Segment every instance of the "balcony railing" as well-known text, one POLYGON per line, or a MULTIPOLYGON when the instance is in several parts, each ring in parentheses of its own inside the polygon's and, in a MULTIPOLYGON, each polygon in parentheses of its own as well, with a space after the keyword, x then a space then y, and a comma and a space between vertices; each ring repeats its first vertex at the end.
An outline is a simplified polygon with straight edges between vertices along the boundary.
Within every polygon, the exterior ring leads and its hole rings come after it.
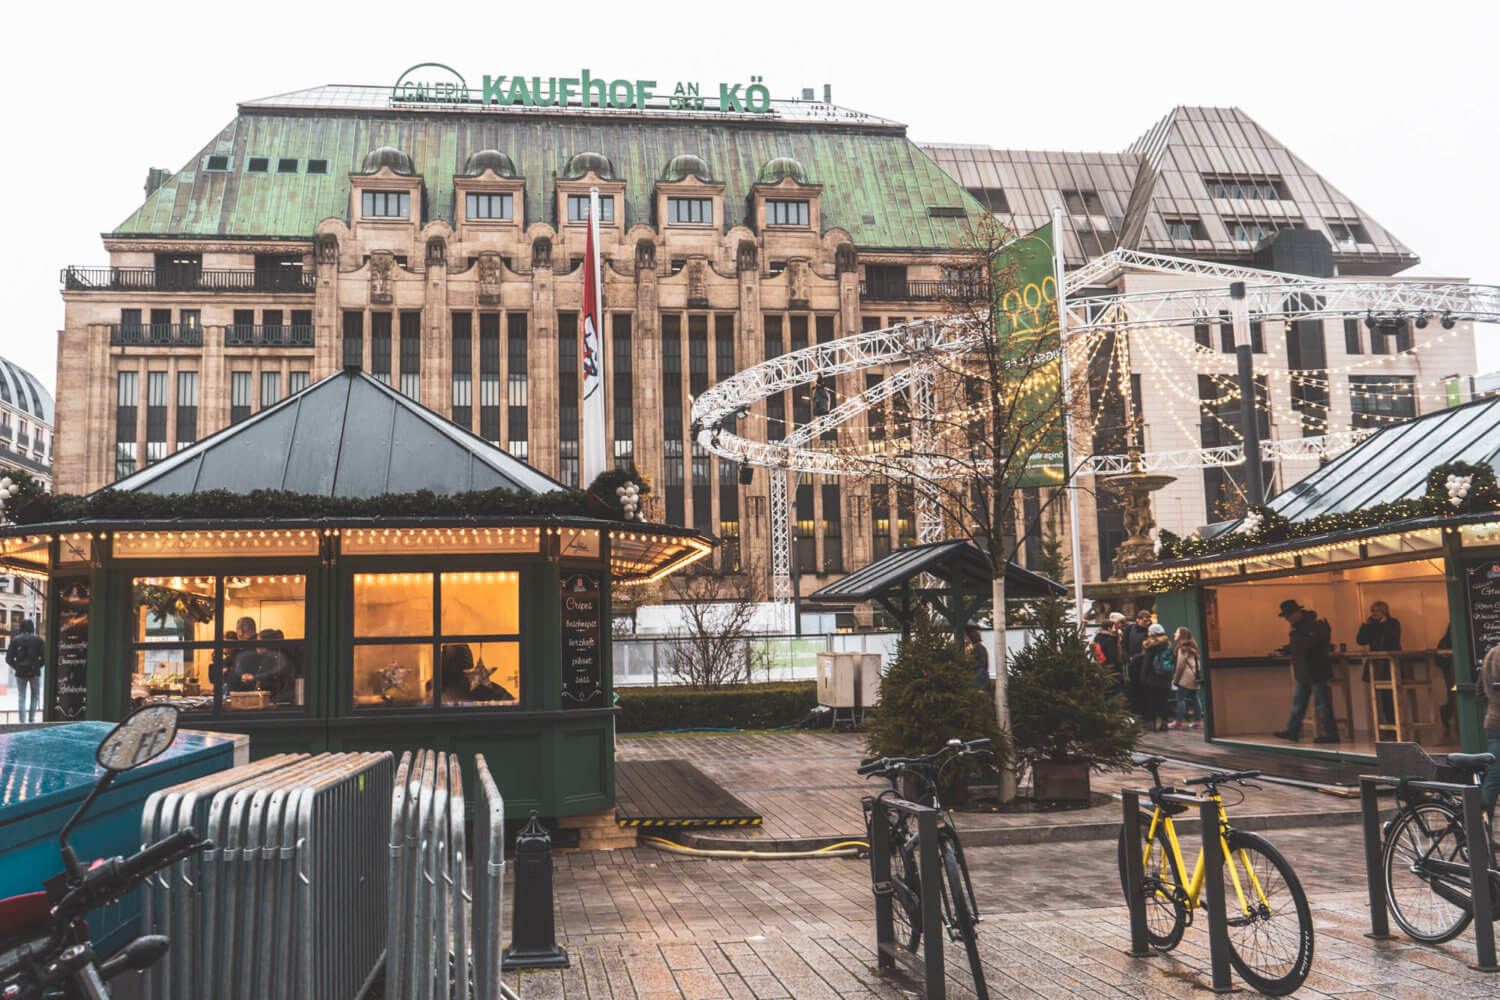
POLYGON ((256 325, 237 324, 224 327, 224 347, 314 347, 314 326, 301 324, 285 325, 256 325))
POLYGON ((881 301, 975 301, 984 299, 989 293, 989 285, 979 282, 956 280, 889 280, 862 281, 860 285, 860 296, 862 300, 881 301))
POLYGON ((245 291, 260 292, 309 293, 315 291, 316 275, 314 271, 286 269, 292 273, 269 273, 248 269, 160 269, 149 267, 79 267, 69 266, 60 273, 64 290, 103 291, 226 292, 245 291))
POLYGON ((203 343, 203 328, 195 324, 167 323, 163 324, 109 324, 110 346, 148 346, 201 347, 203 343))

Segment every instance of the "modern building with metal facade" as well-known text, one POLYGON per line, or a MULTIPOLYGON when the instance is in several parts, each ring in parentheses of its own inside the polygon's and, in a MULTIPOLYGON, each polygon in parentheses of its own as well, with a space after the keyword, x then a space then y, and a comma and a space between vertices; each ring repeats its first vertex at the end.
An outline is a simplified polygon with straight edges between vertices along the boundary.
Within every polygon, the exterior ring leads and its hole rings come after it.
MULTIPOLYGON (((987 208, 1024 231, 1046 222, 1053 203, 1067 207, 1067 262, 1073 269, 1117 246, 1251 265, 1269 235, 1296 226, 1326 233, 1339 274, 1389 275, 1418 261, 1413 252, 1238 111, 1180 107, 1122 154, 1047 153, 913 144, 903 125, 816 101, 775 102, 763 113, 409 104, 392 100, 392 88, 328 86, 251 101, 180 170, 151 170, 143 205, 103 237, 110 266, 64 269, 65 324, 59 338, 58 490, 78 493, 100 488, 351 364, 571 486, 579 479, 578 346, 585 206, 591 186, 601 193, 607 436, 616 461, 633 460, 652 482, 656 519, 722 537, 716 568, 745 571, 764 593, 769 566, 768 484, 697 448, 687 416, 693 396, 736 370, 789 350, 945 310, 943 281, 987 208)), ((1324 400, 1292 400, 1286 375, 1269 375, 1268 432, 1289 437, 1438 407, 1436 376, 1475 369, 1469 328, 1422 331, 1329 330, 1290 361, 1280 327, 1257 341, 1270 368, 1329 368, 1324 400)), ((830 479, 798 482, 793 560, 804 593, 918 538, 910 493, 830 479)), ((1233 434, 1234 417, 1217 413, 1222 375, 1234 369, 1215 316, 1194 344, 1141 336, 1128 355, 1148 450, 1201 447, 1233 434)), ((1157 520, 1180 532, 1213 519, 1213 502, 1233 496, 1230 471, 1185 475, 1157 496, 1157 520)), ((749 434, 774 438, 811 419, 812 399, 792 392, 753 407, 739 422, 749 434)), ((1083 497, 1085 578, 1097 579, 1121 533, 1120 515, 1083 497)), ((1117 292, 1187 286, 1202 278, 1133 274, 1113 279, 1117 292)), ((1100 403, 1099 445, 1112 442, 1108 407, 1100 403)), ((1020 560, 1036 565, 1041 536, 1034 530, 1020 560)), ((865 389, 840 376, 840 398, 865 389)), ((1025 497, 1021 513, 1040 509, 1045 498, 1025 497)))

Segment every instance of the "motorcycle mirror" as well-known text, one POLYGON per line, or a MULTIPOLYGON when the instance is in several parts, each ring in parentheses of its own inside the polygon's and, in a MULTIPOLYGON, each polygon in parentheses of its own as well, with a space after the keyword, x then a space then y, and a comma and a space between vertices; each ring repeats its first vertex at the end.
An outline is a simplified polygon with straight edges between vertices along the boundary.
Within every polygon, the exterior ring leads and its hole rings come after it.
POLYGON ((101 742, 96 753, 96 763, 109 772, 126 771, 154 759, 166 750, 174 740, 178 725, 178 708, 170 705, 146 705, 138 709, 116 726, 101 742))

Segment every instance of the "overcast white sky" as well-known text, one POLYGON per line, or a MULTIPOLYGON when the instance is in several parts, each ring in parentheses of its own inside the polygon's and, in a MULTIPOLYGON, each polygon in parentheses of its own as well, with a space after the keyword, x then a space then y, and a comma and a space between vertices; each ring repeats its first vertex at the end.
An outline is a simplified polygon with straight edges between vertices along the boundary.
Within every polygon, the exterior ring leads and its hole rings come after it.
MULTIPOLYGON (((473 83, 484 74, 573 75, 582 67, 612 76, 713 84, 762 76, 776 98, 831 82, 835 103, 906 122, 913 139, 1027 148, 1120 150, 1178 103, 1239 106, 1423 257, 1415 272, 1500 284, 1500 72, 1496 48, 1500 6, 1491 2, 1294 2, 846 3, 678 3, 371 3, 232 4, 52 3, 16 5, 8 15, 6 145, 0 160, 10 231, 0 245, 10 319, 0 333, 0 352, 52 383, 62 307, 57 278, 62 265, 106 263, 99 236, 138 206, 148 166, 179 168, 234 116, 237 101, 330 82, 389 84, 410 64, 432 60, 453 65, 473 83)), ((1481 371, 1500 367, 1494 326, 1479 327, 1481 371)))

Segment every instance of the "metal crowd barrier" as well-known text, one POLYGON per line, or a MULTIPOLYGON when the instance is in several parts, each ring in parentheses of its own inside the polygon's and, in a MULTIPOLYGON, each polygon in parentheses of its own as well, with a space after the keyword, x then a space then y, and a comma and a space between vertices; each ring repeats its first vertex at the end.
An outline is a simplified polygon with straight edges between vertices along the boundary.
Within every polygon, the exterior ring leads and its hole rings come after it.
POLYGON ((470 859, 464 828, 465 812, 461 771, 457 755, 423 750, 401 755, 392 795, 387 844, 390 899, 385 995, 422 1000, 514 1000, 515 996, 500 980, 500 945, 503 926, 504 829, 502 800, 482 756, 475 756, 479 798, 475 810, 475 885, 472 895, 468 883, 470 859))
MULTIPOLYGON (((1199 813, 1199 831, 1205 868, 1205 900, 1208 916, 1212 993, 1227 993, 1236 991, 1232 979, 1226 913, 1226 893, 1224 881, 1224 857, 1217 801, 1192 795, 1164 792, 1158 795, 1161 802, 1196 807, 1199 813)), ((1127 953, 1133 957, 1149 957, 1154 954, 1148 939, 1144 884, 1141 799, 1151 799, 1150 792, 1125 789, 1121 793, 1123 803, 1127 898, 1131 935, 1131 950, 1127 953)))
POLYGON ((389 752, 274 757, 157 792, 147 800, 142 822, 143 843, 192 825, 216 847, 170 868, 152 881, 146 893, 146 921, 151 931, 172 937, 168 960, 147 975, 142 996, 155 1000, 325 997, 336 1000, 364 995, 380 970, 386 942, 387 883, 379 838, 370 833, 388 826, 395 764, 389 752))
POLYGON ((503 983, 501 977, 505 914, 504 897, 505 859, 504 807, 502 797, 482 755, 476 755, 475 764, 479 797, 474 809, 474 881, 472 919, 474 1000, 516 1000, 515 996, 503 983))

